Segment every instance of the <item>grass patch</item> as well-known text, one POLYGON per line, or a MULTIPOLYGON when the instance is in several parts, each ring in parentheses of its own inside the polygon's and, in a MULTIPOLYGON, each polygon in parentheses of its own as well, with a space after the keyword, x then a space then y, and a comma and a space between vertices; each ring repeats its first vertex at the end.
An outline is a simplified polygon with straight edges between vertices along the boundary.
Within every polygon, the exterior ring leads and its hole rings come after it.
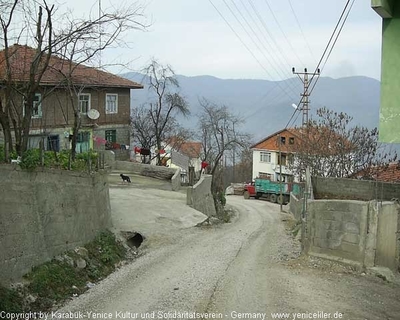
POLYGON ((41 311, 49 310, 55 303, 59 303, 75 295, 81 294, 87 290, 89 282, 94 283, 104 278, 114 271, 119 263, 126 258, 126 249, 115 237, 109 230, 101 233, 91 242, 86 245, 78 251, 70 251, 50 261, 35 267, 28 273, 24 277, 29 283, 21 290, 8 289, 0 286, 0 310, 8 312, 41 311), (80 261, 87 266, 78 268, 77 262, 80 261), (27 299, 28 295, 35 299, 27 299))
POLYGON ((293 236, 293 237, 297 237, 297 236, 301 229, 301 221, 299 222, 295 225, 291 231, 291 232, 293 236))
POLYGON ((0 286, 0 310, 12 313, 18 313, 23 311, 23 299, 20 295, 17 290, 13 289, 9 289, 2 286, 0 286))

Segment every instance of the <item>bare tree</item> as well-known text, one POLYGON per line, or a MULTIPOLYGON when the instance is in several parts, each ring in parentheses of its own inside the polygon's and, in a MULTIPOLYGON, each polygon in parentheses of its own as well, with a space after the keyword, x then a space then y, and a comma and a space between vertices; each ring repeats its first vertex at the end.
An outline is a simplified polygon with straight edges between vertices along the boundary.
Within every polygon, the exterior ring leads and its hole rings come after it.
POLYGON ((81 126, 81 112, 79 105, 78 97, 88 85, 80 78, 75 77, 75 73, 77 68, 85 64, 93 64, 100 53, 104 50, 115 45, 124 45, 122 34, 132 30, 144 30, 147 26, 139 21, 143 16, 141 7, 136 4, 130 5, 132 6, 117 9, 113 12, 102 13, 98 18, 83 20, 74 18, 70 16, 66 19, 67 23, 63 28, 59 30, 59 35, 57 41, 57 55, 63 59, 66 64, 66 68, 61 68, 57 65, 57 70, 61 75, 61 83, 67 90, 69 94, 70 105, 72 106, 74 117, 73 131, 71 143, 71 156, 73 161, 75 158, 78 133, 81 126))
MULTIPOLYGON (((141 118, 132 119, 132 125, 133 135, 144 145, 152 146, 154 144, 158 150, 162 149, 163 145, 169 137, 168 136, 173 129, 177 124, 175 116, 179 114, 186 116, 190 113, 188 104, 185 98, 178 93, 179 85, 171 66, 163 66, 154 60, 143 70, 147 79, 152 101, 136 109, 134 113, 141 118)), ((158 152, 157 157, 157 164, 161 166, 161 156, 158 152)))
POLYGON ((290 150, 293 155, 293 160, 289 166, 295 175, 300 177, 304 177, 305 168, 309 167, 312 175, 316 176, 333 177, 348 177, 357 172, 367 170, 374 166, 393 161, 397 158, 396 153, 387 151, 378 141, 378 130, 357 126, 351 126, 352 117, 342 112, 335 112, 324 107, 317 110, 317 119, 310 119, 307 127, 294 129, 293 133, 298 137, 297 142, 292 145, 290 150))
POLYGON ((74 112, 74 125, 73 130, 72 153, 74 157, 77 136, 80 126, 80 114, 78 107, 77 95, 84 89, 84 83, 75 81, 74 73, 78 66, 85 64, 93 64, 101 51, 116 45, 124 44, 122 35, 128 31, 137 29, 144 30, 147 24, 139 22, 143 19, 143 9, 137 2, 130 6, 111 9, 96 18, 76 19, 69 12, 61 17, 56 17, 55 6, 48 6, 45 0, 40 1, 34 0, 1 0, 0 5, 2 11, 0 15, 1 32, 0 37, 4 54, 5 74, 2 80, 4 84, 0 90, 1 97, 0 104, 0 123, 3 129, 8 161, 8 153, 13 150, 11 130, 15 131, 15 143, 17 152, 21 155, 27 148, 35 95, 46 72, 58 72, 60 82, 53 87, 62 87, 68 91, 74 112), (27 37, 26 41, 35 52, 34 57, 23 57, 26 59, 19 70, 13 69, 13 59, 19 58, 8 43, 18 43, 22 36, 27 37), (62 59, 66 65, 62 66, 52 64, 54 56, 62 59), (23 27, 19 30, 12 27, 22 19, 24 23, 23 27), (20 106, 23 102, 24 107, 22 113, 20 106))
POLYGON ((9 157, 9 152, 13 152, 12 135, 12 128, 14 129, 16 150, 20 156, 27 149, 30 125, 31 121, 35 95, 49 62, 53 47, 53 24, 52 17, 54 13, 54 6, 48 6, 46 2, 38 6, 38 11, 32 10, 31 6, 35 5, 35 2, 14 0, 15 1, 1 1, 0 6, 1 10, 0 19, 1 31, 0 38, 2 42, 3 52, 2 63, 4 70, 2 70, 3 76, 3 85, 0 90, 1 97, 0 108, 0 123, 3 127, 6 161, 9 157), (34 40, 34 54, 29 65, 18 65, 21 67, 16 70, 12 60, 20 58, 17 54, 14 46, 12 51, 9 44, 19 40, 24 32, 34 40), (20 30, 13 29, 15 20, 21 17, 22 14, 26 17, 25 24, 20 30), (22 113, 20 106, 23 105, 22 113))
POLYGON ((224 191, 224 185, 222 179, 224 155, 235 148, 239 150, 247 147, 251 137, 248 133, 239 132, 240 128, 244 121, 239 117, 231 113, 227 106, 219 106, 203 98, 199 101, 202 111, 199 117, 199 129, 201 137, 204 159, 202 159, 210 164, 210 174, 212 174, 212 191, 217 211, 220 211, 220 199, 224 191))
MULTIPOLYGON (((162 142, 161 146, 157 147, 156 132, 156 127, 153 122, 153 119, 151 115, 151 110, 146 105, 142 105, 133 109, 133 114, 131 120, 132 137, 134 142, 143 148, 149 149, 154 148, 159 150, 164 148, 167 145, 176 151, 180 151, 182 145, 193 137, 194 133, 190 130, 181 126, 175 117, 170 116, 160 136, 162 142)), ((161 162, 163 156, 159 154, 161 162)), ((160 118, 162 122, 164 118, 160 118)))

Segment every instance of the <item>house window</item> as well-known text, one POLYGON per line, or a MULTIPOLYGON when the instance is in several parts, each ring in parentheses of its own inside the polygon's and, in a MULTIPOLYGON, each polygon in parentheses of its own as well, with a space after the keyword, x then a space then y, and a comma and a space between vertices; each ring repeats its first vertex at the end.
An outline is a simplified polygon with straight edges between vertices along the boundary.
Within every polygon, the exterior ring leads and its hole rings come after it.
POLYGON ((105 149, 108 150, 114 149, 114 146, 116 142, 116 130, 105 130, 105 136, 106 142, 105 149))
MULTIPOLYGON (((36 93, 33 99, 32 108, 31 114, 32 118, 41 118, 42 116, 41 96, 41 94, 40 93, 36 93)), ((25 104, 26 100, 24 98, 23 107, 23 116, 25 116, 25 104)))
POLYGON ((90 94, 79 94, 79 111, 84 114, 87 114, 91 107, 91 98, 90 94))
POLYGON ((106 113, 109 114, 113 114, 118 112, 118 95, 116 94, 106 94, 106 113))
POLYGON ((270 163, 271 161, 271 153, 269 152, 260 152, 260 162, 265 162, 270 163))
POLYGON ((38 94, 35 94, 32 107, 32 118, 41 118, 42 116, 41 96, 41 95, 42 94, 36 93, 38 94))
POLYGON ((90 138, 90 132, 79 132, 77 138, 77 143, 85 143, 89 142, 90 138))
POLYGON ((286 138, 285 137, 281 137, 281 143, 284 144, 285 144, 286 140, 286 138))
POLYGON ((111 143, 115 143, 116 141, 116 130, 106 130, 105 133, 105 139, 109 142, 111 143))
POLYGON ((263 172, 259 172, 258 178, 259 177, 261 179, 265 179, 272 180, 272 174, 267 173, 263 172))
POLYGON ((279 164, 280 166, 282 161, 282 165, 285 166, 286 164, 286 154, 281 154, 281 160, 278 153, 278 166, 279 164))
POLYGON ((294 137, 290 137, 289 140, 289 144, 293 145, 294 143, 294 137))

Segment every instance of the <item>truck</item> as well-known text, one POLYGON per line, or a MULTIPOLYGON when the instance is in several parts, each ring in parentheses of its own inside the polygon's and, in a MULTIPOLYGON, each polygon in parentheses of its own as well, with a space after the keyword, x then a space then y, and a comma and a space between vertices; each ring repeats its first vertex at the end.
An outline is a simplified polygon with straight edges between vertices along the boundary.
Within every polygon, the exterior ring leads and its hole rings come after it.
POLYGON ((254 183, 245 185, 244 198, 248 199, 253 196, 257 199, 262 197, 271 202, 276 203, 283 204, 287 204, 290 200, 290 193, 292 192, 295 194, 300 194, 301 186, 297 183, 288 183, 276 181, 272 181, 268 179, 261 179, 257 178, 254 183), (282 197, 281 194, 281 186, 282 188, 282 197))
POLYGON ((253 182, 252 182, 244 185, 244 191, 243 195, 245 199, 249 199, 251 197, 255 197, 256 195, 255 187, 255 183, 253 182))

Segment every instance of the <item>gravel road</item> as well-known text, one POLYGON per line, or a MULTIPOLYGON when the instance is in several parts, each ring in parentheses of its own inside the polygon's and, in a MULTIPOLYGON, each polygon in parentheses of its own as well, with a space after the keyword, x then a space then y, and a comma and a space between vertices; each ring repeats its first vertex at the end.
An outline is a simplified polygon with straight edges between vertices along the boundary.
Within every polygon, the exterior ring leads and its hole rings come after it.
POLYGON ((66 318, 72 315, 65 312, 81 312, 72 316, 85 318, 140 319, 148 318, 163 319, 194 319, 215 317, 225 319, 272 319, 275 313, 288 313, 287 318, 282 315, 280 319, 344 319, 349 320, 400 319, 400 287, 374 277, 310 267, 298 258, 298 244, 287 235, 278 205, 263 201, 245 200, 241 197, 230 196, 227 203, 238 212, 231 223, 216 226, 175 230, 168 235, 148 239, 144 244, 143 255, 123 267, 83 295, 75 299, 59 310, 55 317, 66 318))

